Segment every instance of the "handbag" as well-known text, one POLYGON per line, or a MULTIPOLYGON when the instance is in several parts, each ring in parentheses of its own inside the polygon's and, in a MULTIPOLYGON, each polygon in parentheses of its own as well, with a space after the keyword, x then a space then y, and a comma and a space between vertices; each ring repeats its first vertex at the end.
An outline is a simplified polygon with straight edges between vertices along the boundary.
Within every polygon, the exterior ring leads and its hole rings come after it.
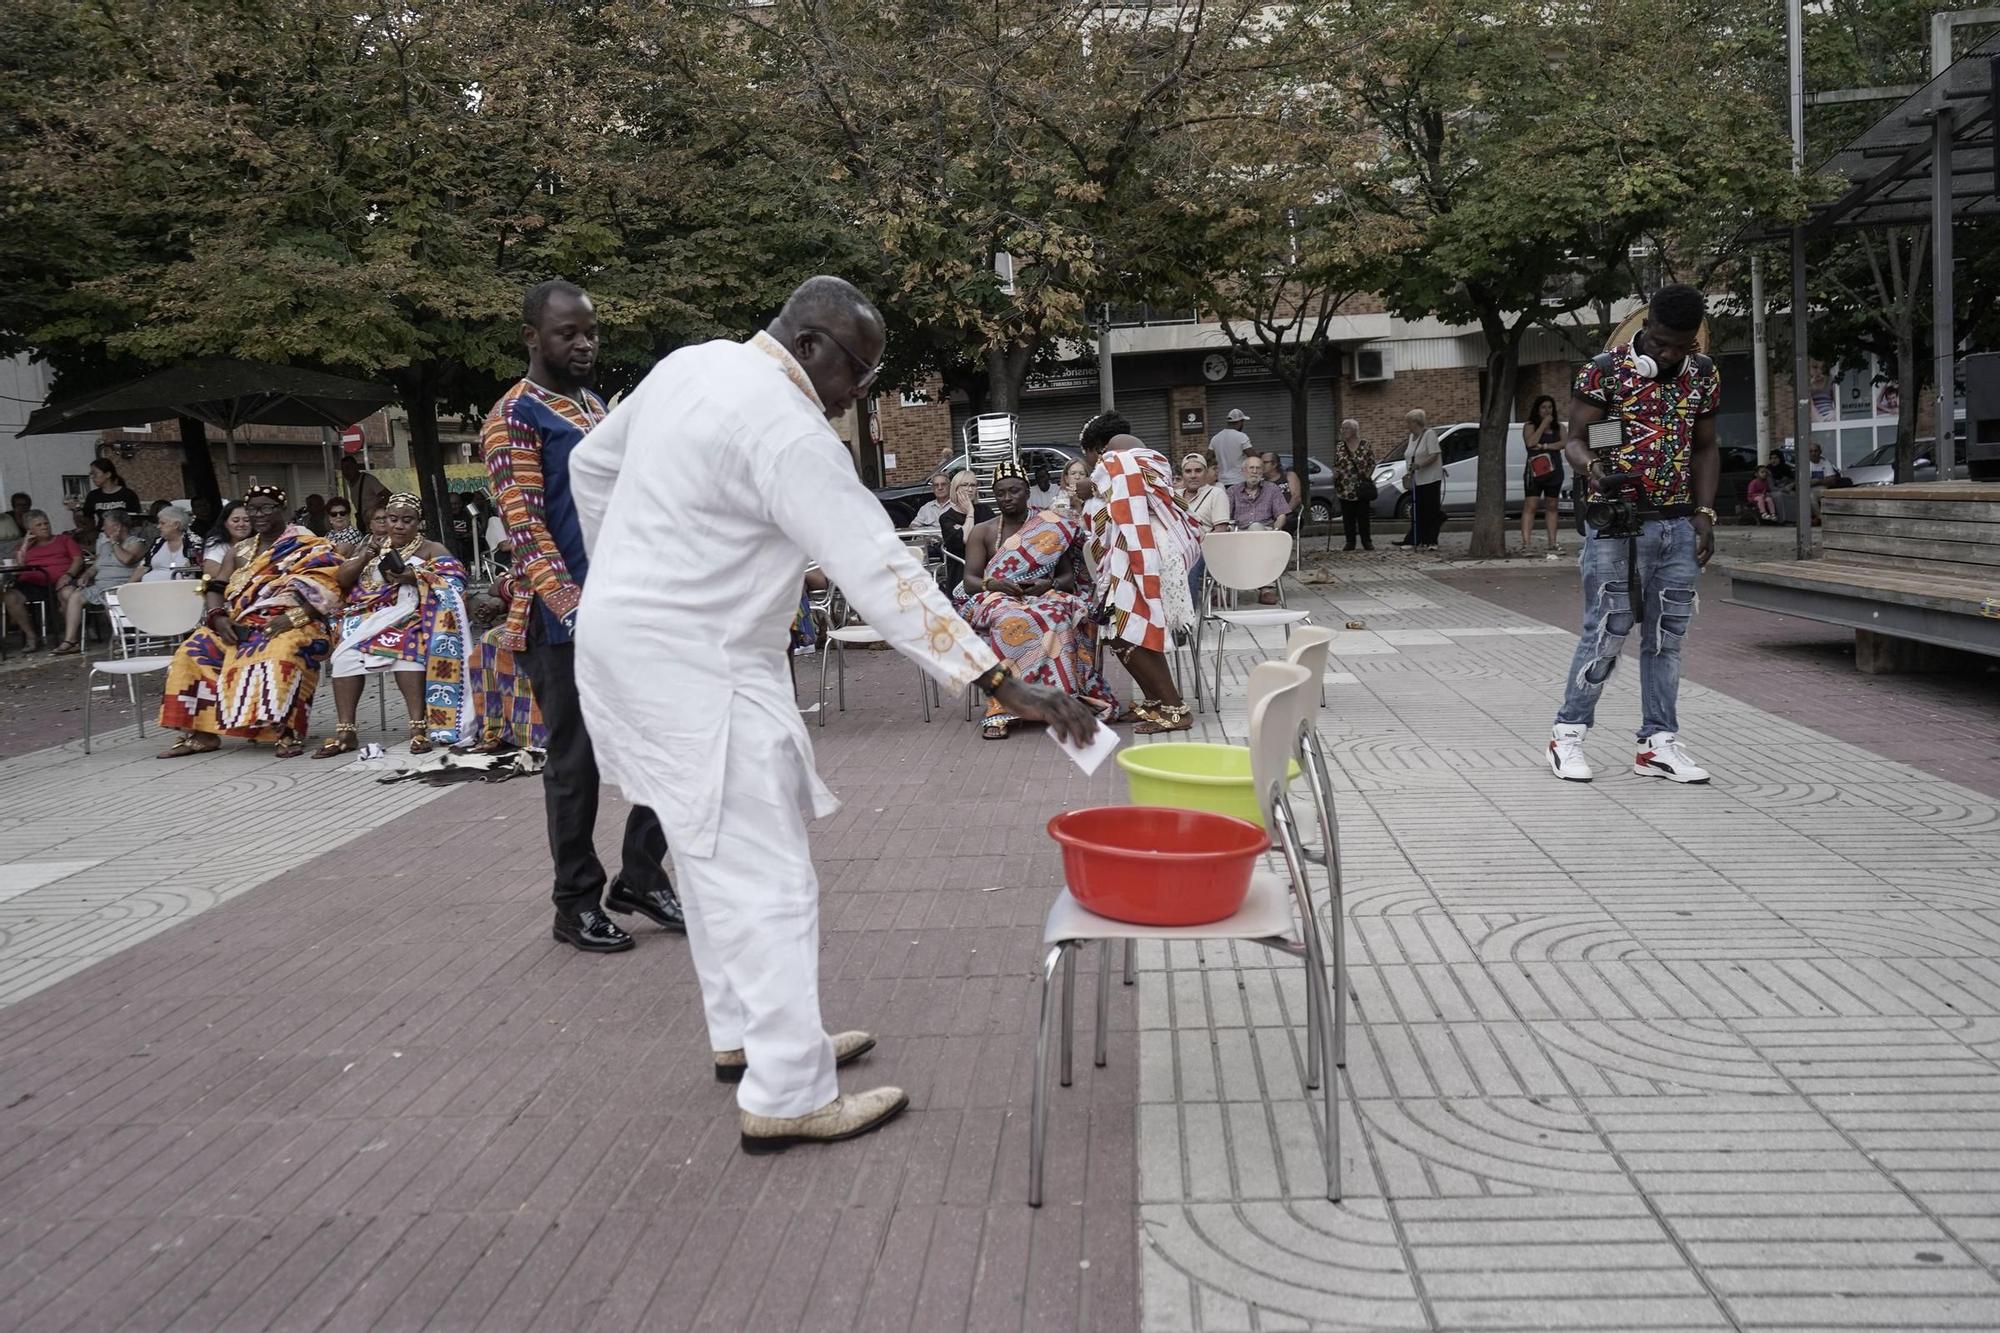
POLYGON ((1377 484, 1372 476, 1365 476, 1358 481, 1355 488, 1355 498, 1359 501, 1365 503, 1372 503, 1378 496, 1379 490, 1377 484))

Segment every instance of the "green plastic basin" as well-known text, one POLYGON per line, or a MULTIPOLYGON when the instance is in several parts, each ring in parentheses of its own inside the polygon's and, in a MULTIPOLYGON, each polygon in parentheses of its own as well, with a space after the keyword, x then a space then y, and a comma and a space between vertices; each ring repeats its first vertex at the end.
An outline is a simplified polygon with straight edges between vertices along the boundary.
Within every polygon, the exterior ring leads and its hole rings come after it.
MULTIPOLYGON (((1128 776, 1131 804, 1198 810, 1233 816, 1263 826, 1262 812, 1254 788, 1248 747, 1189 742, 1153 744, 1120 749, 1116 759, 1128 776)), ((1295 760, 1287 765, 1287 783, 1300 774, 1295 760)))

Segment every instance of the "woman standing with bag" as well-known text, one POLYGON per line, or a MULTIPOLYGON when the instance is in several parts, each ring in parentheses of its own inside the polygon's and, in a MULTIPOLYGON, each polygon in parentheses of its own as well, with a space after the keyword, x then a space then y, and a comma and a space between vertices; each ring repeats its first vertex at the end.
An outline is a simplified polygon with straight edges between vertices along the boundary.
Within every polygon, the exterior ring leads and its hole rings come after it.
POLYGON ((1521 526, 1522 556, 1531 555, 1534 521, 1539 501, 1545 504, 1545 525, 1550 556, 1563 555, 1557 532, 1559 499, 1564 481, 1563 437, 1554 397, 1542 395, 1534 399, 1523 427, 1523 438, 1527 452, 1523 480, 1523 502, 1521 526))
POLYGON ((1436 549, 1443 524, 1442 495, 1444 476, 1441 448, 1436 430, 1428 428, 1425 412, 1413 409, 1405 416, 1408 427, 1404 455, 1408 468, 1407 477, 1412 490, 1412 510, 1413 526, 1409 545, 1412 550, 1436 549))

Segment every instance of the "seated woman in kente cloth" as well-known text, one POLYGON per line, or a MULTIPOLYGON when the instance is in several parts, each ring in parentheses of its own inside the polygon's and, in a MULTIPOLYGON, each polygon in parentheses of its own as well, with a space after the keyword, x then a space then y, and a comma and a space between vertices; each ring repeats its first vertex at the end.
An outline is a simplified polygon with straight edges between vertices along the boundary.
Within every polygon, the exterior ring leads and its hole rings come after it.
POLYGON ((357 708, 368 675, 391 672, 407 706, 410 754, 428 753, 438 744, 455 745, 472 731, 472 715, 466 672, 468 617, 464 596, 467 577, 463 566, 445 547, 423 534, 421 498, 406 492, 392 495, 385 504, 386 535, 368 539, 339 567, 338 580, 347 593, 332 664, 337 719, 335 733, 315 751, 314 758, 330 757, 358 749, 357 708))
MULTIPOLYGON (((1090 600, 1077 594, 1082 529, 1069 517, 1052 510, 1030 512, 1028 483, 1019 465, 1005 462, 996 469, 993 487, 998 516, 975 525, 967 535, 963 586, 954 599, 962 615, 1020 680, 1068 692, 1108 720, 1118 707, 1096 664, 1097 629, 1090 600)), ((981 735, 988 739, 1003 739, 1016 718, 990 696, 981 735)))
POLYGON ((256 486, 247 490, 242 510, 250 519, 251 535, 220 555, 214 575, 202 581, 207 608, 202 626, 181 643, 168 670, 158 725, 184 734, 161 758, 175 758, 217 750, 222 734, 276 742, 280 759, 301 754, 319 670, 331 646, 326 622, 339 611, 343 595, 336 575, 341 559, 332 545, 303 527, 290 525, 286 493, 278 487, 256 486))
POLYGON ((515 589, 511 576, 504 573, 483 593, 473 599, 471 610, 476 625, 489 627, 472 643, 470 663, 471 694, 478 723, 478 741, 469 748, 476 753, 495 753, 511 748, 546 749, 547 733, 527 677, 513 651, 504 645, 507 612, 514 597, 532 595, 525 588, 515 589))

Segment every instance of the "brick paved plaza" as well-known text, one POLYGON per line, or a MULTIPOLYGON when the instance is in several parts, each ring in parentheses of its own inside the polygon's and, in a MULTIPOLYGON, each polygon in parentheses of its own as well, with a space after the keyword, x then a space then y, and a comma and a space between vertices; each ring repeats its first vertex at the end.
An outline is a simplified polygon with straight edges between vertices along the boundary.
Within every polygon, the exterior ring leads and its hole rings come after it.
MULTIPOLYGON (((539 785, 377 787, 368 772, 243 750, 168 766, 111 706, 88 759, 72 734, 77 683, 6 668, 0 872, 0 1329, 1533 1329, 2000 1328, 2000 696, 1994 677, 1854 678, 1833 631, 1728 607, 1712 587, 1690 643, 1682 722, 1714 786, 1688 789, 1628 775, 1637 672, 1619 673, 1589 746, 1601 776, 1588 788, 1554 783, 1538 759, 1570 649, 1562 571, 1430 570, 1384 553, 1292 596, 1340 632, 1320 732, 1338 762, 1353 984, 1341 1205, 1323 1199, 1316 1102, 1302 1090, 1302 993, 1293 962, 1230 945, 1141 950, 1136 988, 1114 988, 1110 1064, 1054 1091, 1046 1206, 1025 1207, 1028 1099, 1040 924, 1061 872, 1041 825, 1058 808, 1123 799, 1115 766, 1086 781, 1038 735, 983 743, 953 704, 923 724, 905 664, 876 653, 850 657, 849 708, 813 737, 844 812, 819 826, 827 1019, 883 1038, 843 1081, 907 1085, 913 1110, 866 1141, 755 1159, 738 1153, 731 1092, 713 1082, 684 943, 646 929, 634 954, 585 958, 549 941, 539 785)), ((1196 737, 1242 739, 1241 676, 1261 653, 1238 636, 1222 711, 1196 737)))

